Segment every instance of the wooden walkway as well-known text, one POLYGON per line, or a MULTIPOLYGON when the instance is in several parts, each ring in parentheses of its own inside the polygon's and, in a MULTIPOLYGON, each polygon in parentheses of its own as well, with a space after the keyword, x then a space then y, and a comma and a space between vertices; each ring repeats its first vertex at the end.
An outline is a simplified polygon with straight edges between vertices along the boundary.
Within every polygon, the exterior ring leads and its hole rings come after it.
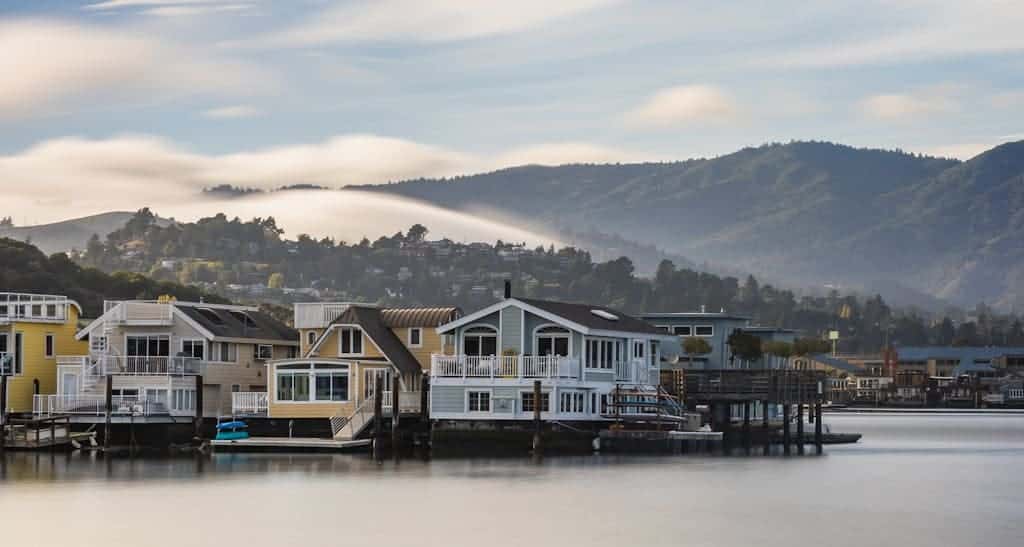
POLYGON ((210 444, 215 450, 238 451, 267 451, 271 450, 294 451, 351 451, 371 446, 372 441, 368 439, 360 440, 340 440, 316 438, 288 437, 251 437, 246 439, 232 440, 211 440, 210 444))

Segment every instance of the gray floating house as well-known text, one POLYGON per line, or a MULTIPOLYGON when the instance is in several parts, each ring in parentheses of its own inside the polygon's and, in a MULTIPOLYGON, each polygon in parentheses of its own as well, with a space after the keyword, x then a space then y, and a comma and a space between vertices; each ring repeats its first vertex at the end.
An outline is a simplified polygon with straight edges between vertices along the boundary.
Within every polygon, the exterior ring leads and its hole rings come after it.
POLYGON ((510 297, 506 289, 506 299, 439 327, 436 332, 450 338, 452 353, 431 355, 430 417, 434 420, 485 421, 532 420, 536 404, 540 406, 542 419, 575 422, 603 421, 612 418, 613 390, 624 388, 656 392, 659 381, 660 344, 673 338, 649 323, 601 306, 510 297), (542 386, 541 401, 534 400, 533 385, 538 379, 542 386))

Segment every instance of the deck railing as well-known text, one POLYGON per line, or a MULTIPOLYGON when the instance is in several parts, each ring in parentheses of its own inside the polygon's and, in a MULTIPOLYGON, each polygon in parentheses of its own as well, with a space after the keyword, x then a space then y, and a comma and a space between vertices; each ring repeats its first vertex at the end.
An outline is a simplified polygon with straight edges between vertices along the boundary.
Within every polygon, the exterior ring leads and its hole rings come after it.
MULTIPOLYGON (((33 413, 38 416, 45 415, 66 414, 88 416, 104 416, 106 412, 106 399, 105 395, 81 394, 72 395, 34 395, 33 400, 33 413)), ((112 405, 111 410, 112 415, 121 416, 131 415, 140 416, 165 415, 170 413, 165 401, 159 400, 150 400, 143 396, 111 396, 112 405)))
POLYGON ((266 414, 268 410, 269 397, 267 392, 234 392, 232 395, 232 414, 266 414))
POLYGON ((203 367, 203 361, 191 357, 145 356, 120 356, 102 355, 97 357, 97 365, 94 371, 100 375, 162 375, 179 376, 201 374, 203 367))
POLYGON ((350 307, 349 303, 318 303, 298 303, 294 304, 294 324, 296 329, 311 328, 322 328, 330 324, 350 307))
POLYGON ((435 354, 431 356, 432 364, 432 376, 442 378, 489 378, 493 379, 540 378, 578 378, 580 374, 580 360, 574 357, 552 356, 488 356, 442 355, 435 354))
POLYGON ((168 324, 173 323, 173 307, 169 302, 147 301, 105 301, 103 310, 108 314, 108 319, 115 323, 168 324))
MULTIPOLYGON (((419 391, 408 391, 402 390, 399 395, 399 399, 400 413, 416 413, 420 411, 421 405, 421 399, 422 393, 419 391)), ((393 395, 391 391, 384 391, 382 398, 382 408, 390 411, 393 407, 393 395)))

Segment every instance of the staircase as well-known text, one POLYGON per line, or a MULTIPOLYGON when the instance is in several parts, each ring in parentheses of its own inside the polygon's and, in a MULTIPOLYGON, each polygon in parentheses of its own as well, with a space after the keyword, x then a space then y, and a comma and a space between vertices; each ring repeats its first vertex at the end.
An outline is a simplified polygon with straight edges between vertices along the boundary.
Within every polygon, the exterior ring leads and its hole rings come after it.
POLYGON ((372 423, 374 412, 374 398, 367 398, 362 402, 350 416, 336 415, 330 418, 331 427, 334 439, 342 441, 354 440, 372 423))

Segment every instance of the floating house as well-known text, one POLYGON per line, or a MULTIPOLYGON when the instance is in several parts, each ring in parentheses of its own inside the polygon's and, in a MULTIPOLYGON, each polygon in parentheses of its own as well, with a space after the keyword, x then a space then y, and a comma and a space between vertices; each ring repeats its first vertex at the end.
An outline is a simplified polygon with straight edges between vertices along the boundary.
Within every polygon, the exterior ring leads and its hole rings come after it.
POLYGON ((512 297, 507 286, 504 300, 438 327, 437 333, 450 338, 452 351, 431 355, 430 417, 435 423, 442 422, 458 427, 459 423, 471 422, 475 424, 532 420, 539 405, 542 420, 564 422, 601 422, 614 419, 621 409, 614 403, 614 393, 624 388, 641 393, 657 393, 659 378, 660 344, 671 338, 654 325, 602 306, 512 297), (534 381, 541 382, 540 400, 535 400, 534 381))
POLYGON ((384 308, 372 305, 351 303, 305 303, 295 305, 295 324, 301 341, 299 354, 293 358, 273 360, 266 365, 271 388, 268 392, 236 394, 235 413, 241 415, 265 415, 270 418, 330 420, 335 440, 352 440, 363 434, 372 416, 378 380, 383 389, 382 400, 383 411, 389 416, 393 411, 393 393, 396 382, 399 389, 398 413, 419 414, 421 410, 423 375, 429 368, 431 354, 445 351, 445 340, 436 332, 437 327, 456 319, 460 312, 454 307, 384 308))
POLYGON ((86 345, 75 338, 82 310, 78 303, 63 296, 22 293, 2 292, 0 296, 0 375, 6 376, 7 388, 7 412, 12 413, 28 413, 32 411, 34 395, 55 394, 57 387, 57 356, 84 352, 86 345))
POLYGON ((105 414, 107 383, 109 376, 115 414, 155 422, 170 420, 178 416, 195 416, 201 394, 203 416, 227 415, 231 410, 232 392, 266 390, 266 362, 296 356, 299 344, 297 332, 255 307, 176 301, 167 299, 152 301, 110 301, 105 303, 103 314, 79 332, 75 337, 87 343, 87 352, 57 357, 57 394, 39 397, 36 404, 38 414, 71 414, 78 421, 101 420, 105 414))

